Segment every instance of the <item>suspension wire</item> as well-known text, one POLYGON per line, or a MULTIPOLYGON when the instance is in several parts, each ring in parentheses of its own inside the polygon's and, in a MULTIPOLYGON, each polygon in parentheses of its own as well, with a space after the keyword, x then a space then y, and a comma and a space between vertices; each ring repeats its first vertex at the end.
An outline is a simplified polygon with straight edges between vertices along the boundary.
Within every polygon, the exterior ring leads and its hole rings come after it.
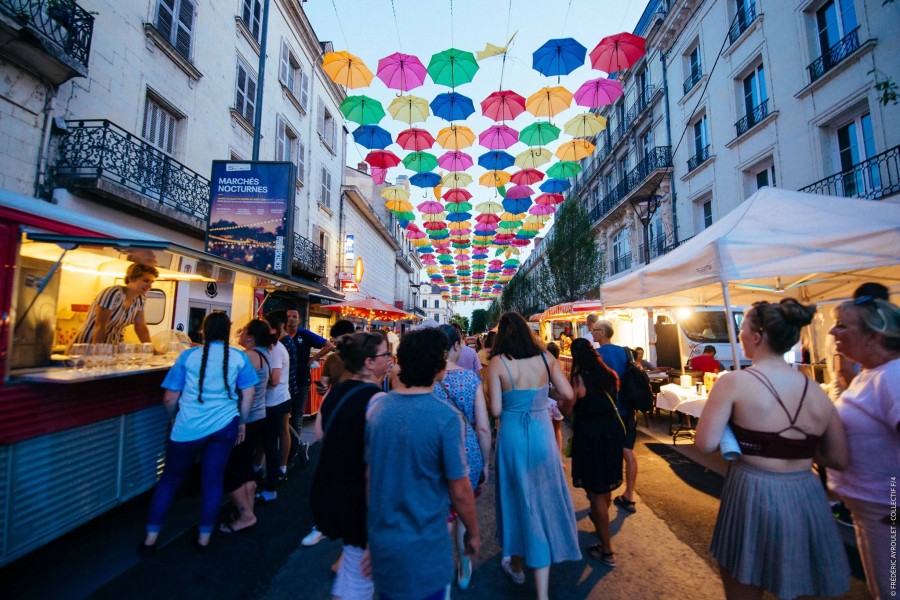
POLYGON ((570 12, 572 1, 573 0, 569 0, 563 22, 562 29, 560 36, 562 38, 565 34, 565 30, 570 12))
POLYGON ((400 51, 403 51, 401 34, 400 33, 399 24, 397 16, 395 4, 394 0, 391 0, 391 5, 395 26, 396 31, 398 38, 398 46, 400 51))
POLYGON ((346 34, 344 30, 343 25, 338 13, 336 5, 334 0, 331 1, 335 14, 336 19, 338 23, 344 42, 344 46, 349 52, 350 48, 346 34))

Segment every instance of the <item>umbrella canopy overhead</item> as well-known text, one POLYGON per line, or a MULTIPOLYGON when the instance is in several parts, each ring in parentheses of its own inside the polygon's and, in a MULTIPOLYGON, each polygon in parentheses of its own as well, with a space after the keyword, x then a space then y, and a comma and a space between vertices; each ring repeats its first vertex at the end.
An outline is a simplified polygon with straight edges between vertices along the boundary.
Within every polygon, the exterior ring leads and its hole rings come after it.
POLYGON ((590 53, 591 66, 595 69, 609 73, 613 73, 628 68, 637 62, 645 53, 645 39, 627 32, 603 38, 590 53))
POLYGON ((328 52, 323 57, 322 65, 323 69, 334 82, 349 88, 365 87, 370 84, 374 76, 368 68, 360 58, 346 51, 328 52))
POLYGON ((427 70, 429 75, 436 84, 454 87, 470 82, 479 68, 478 64, 473 53, 453 48, 432 55, 427 70))
POLYGON ((385 150, 374 150, 366 156, 365 161, 373 167, 388 168, 396 166, 400 163, 400 159, 393 152, 385 150))
POLYGON ((448 121, 464 120, 469 116, 475 112, 474 106, 471 99, 457 92, 441 93, 431 102, 430 106, 433 114, 448 121))
POLYGON ((449 151, 438 157, 438 165, 443 169, 450 171, 463 171, 473 166, 473 161, 471 156, 461 151, 449 151))
POLYGON ((553 156, 548 148, 540 147, 533 147, 518 154, 515 159, 515 165, 523 169, 530 169, 539 167, 549 162, 553 156))
POLYGON ((357 95, 353 96, 347 96, 341 103, 339 109, 346 119, 361 125, 377 124, 385 116, 385 112, 380 102, 373 98, 363 95, 357 95))
POLYGON ((362 125, 352 132, 353 137, 355 142, 368 149, 384 149, 393 142, 391 135, 388 131, 376 125, 362 125))
POLYGON ((397 52, 379 60, 377 71, 377 77, 383 81, 388 88, 395 89, 405 92, 420 86, 425 82, 426 69, 418 57, 397 52))
POLYGON ((423 122, 431 115, 427 99, 410 95, 403 95, 392 100, 387 109, 394 119, 405 122, 409 124, 423 122))
POLYGON ((573 96, 571 92, 560 86, 546 87, 531 95, 526 102, 526 110, 535 116, 545 116, 552 117, 567 109, 571 104, 573 96))
POLYGON ((544 173, 536 169, 524 169, 513 174, 511 178, 512 183, 519 185, 531 185, 544 179, 545 175, 544 173))
POLYGON ((577 161, 588 156, 594 152, 596 146, 584 139, 576 139, 561 144, 557 149, 555 155, 563 161, 577 161))
POLYGON ((452 125, 439 131, 436 139, 438 144, 447 149, 458 151, 472 145, 477 138, 470 128, 460 125, 452 125))
POLYGON ((545 76, 554 76, 567 75, 584 64, 587 49, 582 45, 572 38, 564 38, 560 39, 552 39, 548 41, 533 53, 533 68, 545 76))
POLYGON ((537 121, 527 126, 520 131, 519 138, 520 141, 530 146, 542 146, 558 139, 560 133, 560 129, 549 122, 541 121, 537 121))
POLYGON ((433 155, 426 152, 410 152, 401 162, 409 169, 419 173, 431 171, 438 166, 437 158, 433 155))
POLYGON ((525 111, 525 105, 526 101, 524 97, 511 90, 501 90, 490 94, 487 98, 481 102, 482 114, 486 117, 498 121, 512 120, 525 111))
POLYGON ((567 134, 577 138, 584 138, 596 135, 605 129, 607 124, 607 118, 588 112, 577 115, 565 122, 563 131, 567 134))
POLYGON ((518 141, 519 136, 518 131, 504 124, 505 125, 493 125, 479 135, 479 144, 491 150, 502 150, 508 148, 518 141))
POLYGON ((511 166, 514 164, 514 157, 506 152, 499 150, 492 150, 478 157, 478 165, 489 170, 501 170, 511 166))
POLYGON ((414 151, 419 151, 431 148, 435 142, 434 138, 427 130, 419 128, 410 128, 399 133, 397 137, 397 143, 404 149, 414 151))
POLYGON ((409 180, 411 185, 424 188, 433 188, 441 183, 441 176, 436 173, 429 171, 424 171, 412 176, 409 180))
POLYGON ((367 299, 324 305, 323 308, 335 311, 339 313, 343 316, 351 316, 373 320, 378 320, 395 321, 401 319, 412 318, 413 316, 404 311, 382 301, 374 298, 365 298, 367 299))
POLYGON ((593 108, 611 104, 624 94, 620 81, 603 78, 598 78, 586 82, 579 87, 574 96, 577 105, 593 108))

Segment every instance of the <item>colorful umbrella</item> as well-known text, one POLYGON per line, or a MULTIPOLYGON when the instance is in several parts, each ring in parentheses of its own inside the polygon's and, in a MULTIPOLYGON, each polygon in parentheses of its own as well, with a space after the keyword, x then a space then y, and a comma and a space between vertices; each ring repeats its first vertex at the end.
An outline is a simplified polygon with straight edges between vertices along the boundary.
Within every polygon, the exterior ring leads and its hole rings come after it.
POLYGON ((380 191, 380 195, 385 199, 389 201, 396 200, 408 200, 410 196, 409 190, 402 186, 395 185, 384 188, 380 191))
POLYGON ((552 117, 568 108, 572 101, 572 93, 560 86, 553 87, 545 87, 531 95, 526 102, 526 110, 536 116, 545 116, 552 117))
POLYGON ((496 121, 514 120, 519 114, 525 111, 525 98, 513 91, 509 90, 501 90, 490 94, 487 98, 480 103, 483 115, 496 121))
POLYGON ((562 203, 565 200, 561 194, 553 193, 543 193, 534 198, 535 204, 550 205, 554 205, 562 203))
POLYGON ((396 141, 403 149, 415 151, 425 150, 431 148, 435 142, 434 138, 427 130, 419 128, 410 128, 399 133, 396 141))
POLYGON ((575 137, 588 137, 596 135, 605 129, 607 124, 607 119, 603 117, 590 112, 586 112, 575 116, 567 121, 564 126, 564 132, 575 137))
POLYGON ((352 316, 370 319, 371 320, 396 320, 406 318, 412 318, 413 316, 391 305, 374 298, 367 298, 367 299, 324 305, 323 307, 340 313, 344 316, 352 316))
POLYGON ((385 115, 384 109, 379 101, 364 95, 348 96, 341 102, 339 109, 342 114, 349 120, 364 125, 375 124, 379 122, 385 115))
MULTIPOLYGON (((480 203, 475 206, 475 210, 483 213, 480 217, 487 215, 498 215, 503 212, 503 208, 501 204, 496 202, 488 201, 480 203)), ((485 221, 476 216, 476 220, 484 223, 485 221)), ((495 222, 499 222, 499 218, 495 221, 495 222)))
POLYGON ((386 178, 387 169, 372 166, 370 170, 372 176, 373 182, 377 185, 383 184, 386 178))
POLYGON ((645 39, 627 32, 617 34, 603 38, 590 53, 591 64, 592 68, 610 73, 616 72, 630 67, 644 55, 646 50, 645 39))
POLYGON ((453 188, 444 193, 442 197, 446 202, 463 202, 467 201, 472 198, 472 194, 465 189, 457 188, 453 188))
POLYGON ((502 201, 502 205, 507 212, 518 213, 526 212, 533 203, 530 197, 522 197, 520 198, 506 198, 502 201))
POLYGON ((525 127, 520 131, 519 138, 520 141, 530 146, 542 146, 559 138, 560 129, 548 122, 541 121, 537 121, 525 127))
POLYGON ((346 51, 328 52, 323 57, 322 65, 324 70, 335 83, 350 88, 364 87, 369 85, 374 76, 360 58, 346 51))
POLYGON ((596 79, 590 80, 581 85, 574 96, 577 105, 593 108, 611 104, 617 99, 623 95, 622 85, 619 81, 600 77, 596 79))
POLYGON ((514 129, 505 125, 495 125, 490 127, 479 135, 479 144, 491 150, 500 150, 508 148, 518 141, 519 133, 514 129))
POLYGON ((566 179, 575 175, 582 171, 581 167, 578 163, 566 161, 561 161, 552 165, 547 171, 547 175, 554 178, 566 179))
POLYGON ((555 155, 563 161, 576 161, 586 157, 593 153, 595 149, 595 145, 584 139, 577 139, 562 143, 556 150, 555 155))
POLYGON ((541 191, 547 193, 558 193, 567 190, 571 187, 571 183, 565 179, 556 179, 552 178, 546 180, 539 186, 541 191))
POLYGON ((447 187, 456 188, 465 187, 471 184, 473 180, 472 176, 463 172, 450 172, 441 179, 441 183, 447 187))
POLYGON ((571 37, 570 38, 552 39, 548 41, 533 53, 533 68, 545 76, 555 76, 566 75, 584 64, 587 49, 571 37))
POLYGON ((551 160, 553 156, 548 148, 540 147, 533 147, 518 154, 515 159, 515 165, 523 169, 536 168, 545 164, 551 160))
POLYGON ((390 211, 396 213, 405 212, 409 212, 413 210, 412 204, 406 200, 397 199, 395 200, 391 200, 385 203, 385 207, 390 211))
POLYGON ((362 125, 352 132, 353 138, 356 143, 368 149, 383 149, 392 143, 391 134, 386 130, 376 125, 362 125))
POLYGON ((480 176, 479 183, 483 186, 496 188, 509 183, 511 176, 503 170, 490 170, 480 176))
POLYGON ((513 165, 514 163, 514 157, 506 152, 499 150, 493 150, 478 157, 478 165, 489 170, 497 170, 504 169, 513 165))
POLYGON ((430 104, 431 110, 434 115, 449 121, 464 120, 469 116, 475 112, 474 106, 471 99, 457 92, 450 92, 437 95, 430 104))
POLYGON ((411 185, 423 188, 431 188, 441 183, 441 176, 436 173, 428 171, 424 171, 412 176, 409 180, 411 185))
POLYGON ((477 61, 471 52, 451 48, 431 56, 427 70, 433 81, 437 84, 453 87, 470 82, 479 68, 477 61))
POLYGON ((387 109, 393 118, 410 124, 417 122, 422 122, 426 120, 430 114, 429 106, 426 99, 410 95, 403 95, 392 100, 387 109))
POLYGON ((444 211, 444 206, 439 202, 432 200, 428 200, 417 205, 417 209, 424 214, 433 215, 441 213, 444 211))
MULTIPOLYGON (((511 199, 518 199, 533 196, 534 192, 530 186, 526 185, 516 185, 506 191, 506 198, 511 199)), ((517 212, 523 212, 522 210, 517 212)))
POLYGON ((400 159, 393 152, 385 150, 374 150, 368 154, 364 160, 373 167, 384 168, 390 168, 396 166, 400 163, 400 159))
POLYGON ((412 152, 405 157, 402 161, 404 165, 409 169, 419 173, 431 171, 438 166, 437 159, 433 154, 425 152, 412 152))
POLYGON ((467 223, 472 215, 468 212, 452 212, 447 215, 447 220, 453 224, 455 224, 451 222, 460 222, 467 223))
POLYGON ((438 158, 438 163, 441 168, 451 171, 463 171, 473 166, 473 161, 471 156, 461 151, 449 151, 438 158))
POLYGON ((439 130, 437 137, 437 142, 444 148, 455 150, 457 151, 461 149, 472 145, 476 138, 475 134, 468 127, 460 125, 450 125, 452 126, 439 130))
POLYGON ((451 213, 456 212, 464 212, 472 210, 472 204, 466 201, 461 202, 449 202, 445 205, 445 209, 451 213))
POLYGON ((379 60, 377 70, 377 77, 383 81, 388 88, 400 90, 405 92, 420 86, 425 82, 426 69, 418 57, 397 52, 379 60))
POLYGON ((544 179, 545 175, 544 173, 536 169, 524 169, 513 174, 511 178, 512 183, 519 185, 530 185, 538 182, 544 179))

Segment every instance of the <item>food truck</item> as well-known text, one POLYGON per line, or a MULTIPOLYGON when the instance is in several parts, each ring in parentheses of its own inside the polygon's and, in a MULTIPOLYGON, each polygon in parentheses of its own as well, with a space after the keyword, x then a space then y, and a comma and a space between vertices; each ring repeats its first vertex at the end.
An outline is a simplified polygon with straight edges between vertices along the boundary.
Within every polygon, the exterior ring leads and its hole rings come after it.
MULTIPOLYGON (((316 291, 314 287, 133 230, 76 213, 48 203, 0 192, 0 254, 4 267, 0 289, 0 497, 0 566, 7 563, 153 487, 162 470, 170 420, 162 404, 160 384, 186 337, 194 334, 209 310, 225 310, 237 328, 255 315, 273 289, 305 293, 316 291), (156 348, 146 353, 140 344, 122 344, 126 352, 88 358, 70 356, 67 349, 96 295, 109 286, 119 284, 130 263, 152 261, 161 273, 146 298, 145 317, 156 348)), ((131 325, 124 332, 124 343, 138 341, 131 325)))

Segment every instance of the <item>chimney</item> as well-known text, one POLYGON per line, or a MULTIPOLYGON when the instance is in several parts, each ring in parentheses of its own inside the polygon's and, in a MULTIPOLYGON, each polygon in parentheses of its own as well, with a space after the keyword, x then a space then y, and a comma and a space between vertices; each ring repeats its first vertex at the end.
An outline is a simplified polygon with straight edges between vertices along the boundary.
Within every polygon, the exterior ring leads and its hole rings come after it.
POLYGON ((362 172, 367 173, 368 173, 368 164, 365 162, 359 162, 357 166, 357 169, 362 172))

